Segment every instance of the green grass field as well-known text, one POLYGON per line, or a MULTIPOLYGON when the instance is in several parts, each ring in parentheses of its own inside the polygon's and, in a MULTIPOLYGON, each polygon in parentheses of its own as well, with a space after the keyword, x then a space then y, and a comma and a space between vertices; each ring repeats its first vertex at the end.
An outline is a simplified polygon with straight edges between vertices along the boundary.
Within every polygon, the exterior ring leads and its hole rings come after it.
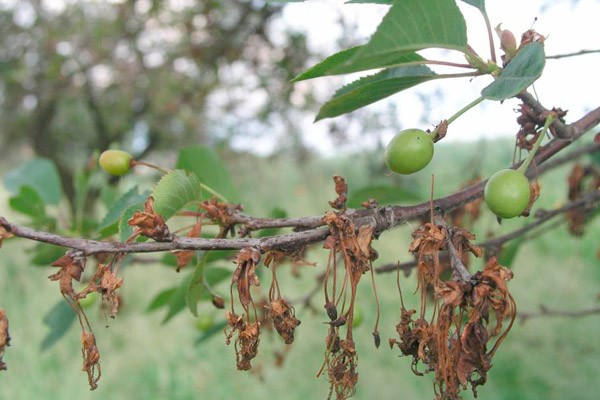
MULTIPOLYGON (((315 310, 298 307, 296 311, 302 323, 281 368, 274 367, 274 352, 283 350, 284 346, 277 336, 263 335, 257 361, 258 373, 237 372, 232 347, 225 345, 223 334, 218 334, 200 345, 194 344, 198 337, 193 316, 186 310, 166 324, 160 324, 165 312, 146 313, 146 308, 156 293, 179 282, 185 273, 175 274, 172 269, 153 264, 132 265, 124 270, 125 283, 121 291, 124 304, 116 319, 107 322, 98 308, 89 311, 101 353, 102 377, 97 391, 90 393, 81 364, 79 330, 74 328, 52 348, 41 353, 40 345, 48 330, 41 318, 61 299, 57 284, 46 279, 53 269, 29 266, 27 253, 33 244, 10 239, 0 251, 0 304, 8 313, 12 343, 3 356, 9 370, 0 372, 0 399, 247 399, 325 399, 328 391, 326 379, 314 377, 322 364, 326 327, 320 294, 314 299, 315 310)), ((581 318, 540 318, 516 323, 494 359, 487 384, 479 389, 479 398, 488 400, 513 399, 596 399, 600 390, 600 316, 581 318)), ((557 309, 574 310, 598 306, 600 271, 597 257, 600 223, 595 219, 582 239, 569 236, 564 225, 522 245, 513 267, 515 278, 508 284, 520 310, 534 311, 541 304, 557 309)), ((267 215, 274 205, 283 206, 290 216, 315 215, 327 210, 327 200, 334 198, 331 176, 335 172, 346 176, 351 191, 374 181, 384 182, 395 178, 374 174, 369 167, 378 163, 369 157, 311 161, 301 166, 246 157, 238 160, 232 166, 240 191, 246 193, 246 212, 255 215, 267 215)), ((395 336, 399 305, 394 273, 375 276, 382 304, 381 349, 375 350, 370 332, 375 318, 373 296, 367 279, 360 282, 359 301, 366 320, 355 332, 359 355, 359 381, 355 399, 433 399, 432 376, 415 377, 410 370, 410 359, 398 357, 398 350, 388 350, 387 339, 395 336)), ((465 154, 480 154, 474 159, 456 157, 458 145, 439 146, 433 163, 423 171, 396 181, 427 199, 431 172, 436 172, 435 197, 451 194, 469 174, 469 166, 485 162, 481 172, 485 176, 510 162, 510 143, 466 144, 465 154), (507 154, 495 154, 495 148, 507 147, 507 154)), ((374 244, 381 256, 376 265, 412 259, 407 250, 412 226, 404 225, 386 233, 374 244)), ((316 247, 308 253, 310 259, 319 263, 316 267, 303 267, 300 278, 290 277, 283 266, 279 274, 284 296, 295 299, 314 285, 314 277, 324 266, 325 252, 316 247)), ((542 196, 537 207, 553 207, 565 199, 567 168, 562 168, 542 177, 542 196)), ((500 227, 491 214, 484 209, 484 216, 476 223, 475 232, 481 240, 488 234, 507 232, 524 223, 523 219, 508 221, 500 227)), ((414 306, 415 274, 402 281, 406 303, 414 306)), ((0 197, 0 214, 20 220, 6 211, 6 193, 0 197)), ((229 293, 225 284, 218 287, 222 294, 229 293)), ((212 309, 203 305, 200 311, 214 313, 212 309)), ((466 390, 464 398, 473 398, 466 390)), ((261 288, 269 288, 266 280, 261 288)))

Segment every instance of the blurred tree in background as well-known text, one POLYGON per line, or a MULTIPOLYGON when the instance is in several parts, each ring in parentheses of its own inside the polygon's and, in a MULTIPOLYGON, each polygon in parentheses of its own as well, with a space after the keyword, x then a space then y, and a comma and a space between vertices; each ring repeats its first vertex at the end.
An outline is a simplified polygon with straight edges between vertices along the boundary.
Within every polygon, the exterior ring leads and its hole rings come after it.
POLYGON ((281 5, 260 1, 163 1, 138 0, 119 2, 77 1, 51 2, 33 1, 5 2, 0 6, 0 122, 2 129, 0 147, 5 154, 18 146, 30 146, 36 154, 54 160, 58 167, 67 198, 73 199, 73 166, 83 163, 96 150, 102 150, 114 145, 128 150, 138 157, 162 147, 171 148, 191 143, 211 144, 226 143, 236 134, 255 135, 276 124, 285 127, 295 146, 301 146, 295 114, 312 105, 311 92, 296 93, 294 86, 285 84, 306 64, 308 52, 305 36, 271 24, 281 10, 281 5), (293 113, 290 109, 292 96, 296 96, 293 113))

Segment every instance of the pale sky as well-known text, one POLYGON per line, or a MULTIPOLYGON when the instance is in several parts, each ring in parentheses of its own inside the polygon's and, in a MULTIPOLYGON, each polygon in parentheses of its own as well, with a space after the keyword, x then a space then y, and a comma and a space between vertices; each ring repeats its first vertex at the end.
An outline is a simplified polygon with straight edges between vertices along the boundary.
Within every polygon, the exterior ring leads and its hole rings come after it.
MULTIPOLYGON (((576 2, 568 0, 487 0, 486 5, 492 26, 502 23, 503 28, 513 31, 518 41, 521 33, 532 27, 547 38, 545 44, 546 54, 551 55, 577 51, 581 49, 600 49, 600 35, 597 30, 597 21, 600 16, 600 2, 593 0, 580 0, 576 2)), ((547 61, 543 75, 534 86, 542 103, 548 107, 557 106, 570 110, 566 121, 572 121, 580 117, 585 111, 598 106, 597 94, 600 88, 600 81, 597 76, 600 66, 600 53, 578 57, 547 61)), ((395 101, 398 106, 398 117, 404 128, 415 127, 425 129, 430 128, 479 96, 479 91, 491 81, 491 77, 481 77, 470 82, 466 79, 445 80, 430 82, 391 97, 387 100, 368 106, 373 108, 385 106, 386 101, 395 101), (417 94, 427 95, 441 91, 445 94, 443 101, 432 99, 435 109, 432 120, 425 125, 421 122, 422 110, 417 94)), ((388 7, 374 4, 345 4, 341 1, 327 0, 314 0, 286 5, 282 22, 308 34, 310 44, 331 54, 334 49, 333 44, 340 32, 335 21, 340 10, 348 20, 357 22, 366 39, 375 29, 388 7)), ((508 100, 503 103, 486 101, 460 118, 451 125, 447 140, 476 140, 493 137, 514 135, 518 129, 515 120, 516 116, 513 110, 519 102, 515 100, 508 100)), ((458 0, 467 21, 469 42, 483 58, 489 56, 487 37, 483 20, 476 9, 458 0)), ((307 145, 326 155, 335 154, 338 150, 323 132, 327 123, 321 122, 312 125, 312 118, 308 118, 305 125, 307 145)), ((357 75, 349 77, 327 77, 313 80, 312 84, 323 87, 327 99, 337 87, 356 79, 357 75)), ((348 145, 347 150, 364 148, 366 144, 362 138, 355 136, 355 144, 348 145)), ((388 141, 395 133, 382 131, 383 140, 388 141)), ((456 61, 463 62, 460 56, 456 61)), ((265 144, 264 149, 272 147, 265 144)))

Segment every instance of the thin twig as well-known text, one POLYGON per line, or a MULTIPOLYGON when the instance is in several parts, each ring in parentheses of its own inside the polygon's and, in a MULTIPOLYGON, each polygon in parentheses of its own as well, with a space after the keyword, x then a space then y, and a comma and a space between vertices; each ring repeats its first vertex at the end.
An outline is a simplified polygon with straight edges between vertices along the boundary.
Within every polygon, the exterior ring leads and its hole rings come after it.
POLYGON ((586 49, 575 52, 555 55, 547 56, 546 59, 559 59, 563 58, 572 57, 590 54, 599 53, 600 53, 600 49, 591 50, 587 50, 586 49))
POLYGON ((516 315, 524 323, 528 320, 533 318, 546 317, 562 317, 575 318, 593 315, 600 314, 600 307, 598 307, 580 310, 558 310, 550 309, 543 305, 539 305, 539 311, 525 312, 520 312, 516 315))

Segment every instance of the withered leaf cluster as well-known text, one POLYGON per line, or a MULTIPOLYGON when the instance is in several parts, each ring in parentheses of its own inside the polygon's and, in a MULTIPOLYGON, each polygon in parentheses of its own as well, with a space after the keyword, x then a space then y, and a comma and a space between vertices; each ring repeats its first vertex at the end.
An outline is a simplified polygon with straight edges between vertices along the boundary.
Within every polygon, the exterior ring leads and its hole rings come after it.
POLYGON ((259 286, 259 280, 256 274, 256 268, 260 260, 260 251, 256 248, 243 248, 238 254, 235 261, 237 265, 232 277, 231 288, 232 297, 231 310, 226 313, 226 317, 228 325, 225 330, 226 342, 229 345, 233 336, 237 333, 235 340, 236 362, 238 370, 247 370, 251 369, 251 360, 257 355, 260 338, 260 325, 256 317, 257 315, 251 293, 251 286, 259 286), (242 315, 235 314, 233 300, 233 287, 236 286, 239 300, 244 310, 242 315), (254 320, 252 321, 250 317, 250 306, 252 306, 254 320))
MULTIPOLYGON (((354 394, 358 378, 356 370, 358 358, 352 334, 352 324, 358 283, 365 273, 372 270, 372 261, 377 258, 377 253, 371 246, 373 238, 373 228, 368 225, 362 225, 357 229, 352 219, 344 210, 339 212, 331 211, 326 213, 323 220, 330 227, 330 234, 325 241, 323 247, 330 250, 330 254, 324 280, 325 304, 325 309, 330 320, 328 333, 326 337, 326 350, 324 363, 319 376, 325 367, 330 385, 330 393, 335 392, 337 400, 346 399, 354 394), (338 257, 343 260, 342 273, 338 270, 338 257), (341 329, 346 329, 345 339, 340 338, 341 329), (342 297, 344 301, 340 303, 342 297)), ((335 180, 338 199, 330 204, 334 207, 341 204, 339 200, 347 189, 341 181, 335 180)), ((379 335, 376 326, 373 333, 377 346, 379 335)))
POLYGON ((6 239, 13 237, 14 235, 10 230, 8 222, 2 217, 0 217, 0 249, 2 246, 3 240, 6 239))
POLYGON ((86 259, 83 255, 78 252, 68 252, 51 264, 51 266, 60 268, 58 272, 49 276, 48 278, 53 281, 58 281, 59 283, 60 292, 65 296, 74 299, 76 298, 72 283, 73 279, 79 281, 84 270, 85 269, 86 259))
POLYGON ((89 332, 84 329, 81 336, 82 346, 83 365, 82 370, 86 372, 88 376, 88 382, 91 390, 95 390, 98 386, 98 382, 101 376, 100 358, 100 354, 96 344, 94 333, 89 332))
POLYGON ((120 301, 116 292, 123 284, 123 278, 118 278, 115 272, 107 265, 99 264, 96 272, 89 282, 88 286, 76 294, 76 298, 79 299, 86 297, 89 293, 96 292, 102 295, 102 299, 108 303, 111 318, 115 318, 119 305, 120 301))
POLYGON ((200 206, 205 210, 206 214, 212 221, 220 225, 220 231, 217 237, 221 238, 225 238, 228 234, 235 235, 235 231, 234 229, 235 225, 234 216, 241 211, 243 211, 243 206, 238 204, 231 204, 220 202, 215 198, 213 198, 202 202, 200 206))
POLYGON ((264 261, 264 265, 272 270, 272 279, 269 291, 269 296, 268 303, 264 305, 265 317, 271 320, 275 329, 284 340, 285 344, 292 344, 294 340, 294 331, 301 323, 296 317, 294 307, 291 305, 282 297, 277 278, 277 267, 283 260, 287 254, 283 252, 272 251, 268 254, 264 261))
MULTIPOLYGON (((517 123, 518 123, 520 127, 516 136, 517 140, 517 147, 526 150, 531 150, 541 133, 541 129, 544 125, 548 113, 539 113, 526 104, 520 104, 518 111, 517 123)), ((555 114, 559 121, 563 121, 567 113, 568 112, 557 107, 548 112, 555 114)), ((556 137, 556 128, 552 125, 550 125, 549 129, 552 135, 556 137)))
POLYGON ((9 325, 7 316, 5 310, 2 308, 0 308, 0 371, 7 370, 6 364, 3 360, 4 351, 6 347, 10 345, 9 325))
POLYGON ((234 343, 236 355, 236 363, 238 370, 251 370, 251 360, 256 357, 260 340, 260 327, 258 321, 251 322, 243 315, 238 315, 233 312, 227 311, 226 316, 228 326, 225 331, 226 339, 226 344, 229 345, 233 336, 237 333, 234 343))
POLYGON ((162 216, 156 213, 154 206, 154 199, 151 195, 146 201, 144 205, 144 211, 136 211, 128 221, 128 225, 135 227, 132 239, 140 235, 153 239, 160 242, 172 241, 174 238, 162 216))
POLYGON ((471 275, 461 261, 468 252, 480 257, 481 250, 469 242, 475 237, 463 228, 452 228, 436 221, 425 224, 413 233, 414 239, 409 248, 418 255, 418 281, 422 301, 420 314, 415 310, 407 310, 402 303, 400 320, 396 327, 399 339, 389 339, 390 347, 398 347, 402 354, 412 357, 412 371, 418 375, 434 371, 436 395, 441 399, 460 399, 460 391, 470 385, 475 395, 477 386, 485 383, 493 355, 509 331, 515 318, 516 307, 505 283, 513 277, 512 271, 499 265, 496 258, 491 258, 483 270, 471 275), (451 260, 452 278, 443 281, 438 256, 439 251, 448 251, 451 260), (430 321, 426 319, 427 297, 424 292, 430 288, 434 292, 433 311, 430 321))
MULTIPOLYGON (((195 250, 179 250, 174 252, 177 261, 177 265, 176 270, 178 273, 183 268, 189 264, 195 254, 195 250)), ((185 236, 191 238, 196 238, 200 236, 202 229, 202 219, 198 219, 198 220, 188 232, 185 236)))
MULTIPOLYGON (((571 202, 577 200, 589 193, 596 191, 600 189, 600 169, 593 165, 584 166, 580 164, 575 164, 572 169, 568 179, 568 198, 571 202)), ((584 234, 585 224, 591 214, 597 210, 597 206, 591 204, 569 210, 566 215, 569 226, 569 231, 576 236, 581 236, 584 234)))

